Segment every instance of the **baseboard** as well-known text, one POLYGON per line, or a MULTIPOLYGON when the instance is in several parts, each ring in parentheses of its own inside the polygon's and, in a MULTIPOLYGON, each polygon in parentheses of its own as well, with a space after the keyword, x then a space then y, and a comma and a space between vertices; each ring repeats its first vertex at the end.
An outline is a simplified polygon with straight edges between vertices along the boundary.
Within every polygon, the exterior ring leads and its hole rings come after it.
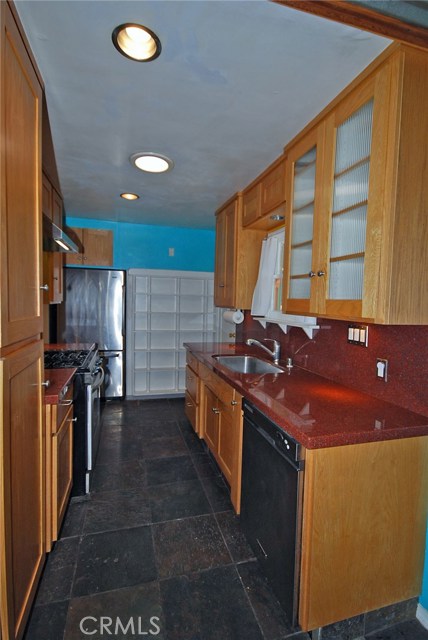
POLYGON ((428 610, 423 607, 419 604, 418 604, 416 613, 416 617, 421 624, 428 630, 428 610))

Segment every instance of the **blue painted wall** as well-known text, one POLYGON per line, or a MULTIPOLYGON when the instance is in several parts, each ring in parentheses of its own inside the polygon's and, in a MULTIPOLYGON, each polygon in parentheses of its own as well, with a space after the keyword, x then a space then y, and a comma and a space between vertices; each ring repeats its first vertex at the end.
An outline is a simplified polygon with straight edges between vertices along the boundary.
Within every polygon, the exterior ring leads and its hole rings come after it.
POLYGON ((214 271, 215 231, 177 227, 167 227, 148 225, 101 221, 70 217, 66 217, 66 224, 71 227, 107 229, 112 230, 114 235, 113 247, 114 247, 113 268, 119 269, 140 268, 177 270, 214 271), (174 256, 169 256, 169 248, 174 248, 174 256))
POLYGON ((422 594, 420 598, 420 604, 428 611, 428 528, 427 530, 426 546, 425 565, 423 583, 423 587, 422 594))

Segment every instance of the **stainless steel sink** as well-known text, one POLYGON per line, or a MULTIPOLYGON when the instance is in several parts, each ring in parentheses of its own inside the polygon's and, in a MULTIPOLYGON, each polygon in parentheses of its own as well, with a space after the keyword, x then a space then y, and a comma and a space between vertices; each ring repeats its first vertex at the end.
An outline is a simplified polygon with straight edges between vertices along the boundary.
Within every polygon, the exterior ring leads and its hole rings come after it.
POLYGON ((257 374, 280 373, 284 372, 282 369, 275 365, 254 356, 248 355, 217 355, 212 357, 214 357, 220 365, 222 365, 235 372, 246 374, 257 374))

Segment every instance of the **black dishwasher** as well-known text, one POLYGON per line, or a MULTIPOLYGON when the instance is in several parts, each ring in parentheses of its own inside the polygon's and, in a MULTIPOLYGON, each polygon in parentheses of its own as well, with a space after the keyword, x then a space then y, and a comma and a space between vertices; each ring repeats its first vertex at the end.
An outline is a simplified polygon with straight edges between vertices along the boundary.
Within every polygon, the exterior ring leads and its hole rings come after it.
POLYGON ((293 626, 297 625, 298 586, 300 551, 300 534, 301 508, 303 489, 303 469, 304 463, 300 458, 300 445, 256 408, 244 400, 243 404, 244 414, 241 520, 242 527, 249 542, 255 552, 273 590, 293 626))

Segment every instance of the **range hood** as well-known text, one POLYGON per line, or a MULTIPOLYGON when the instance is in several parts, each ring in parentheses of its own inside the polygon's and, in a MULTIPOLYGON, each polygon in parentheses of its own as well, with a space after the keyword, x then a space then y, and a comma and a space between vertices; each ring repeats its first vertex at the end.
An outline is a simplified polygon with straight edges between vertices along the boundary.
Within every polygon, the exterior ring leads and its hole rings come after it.
POLYGON ((81 253, 83 248, 78 245, 65 231, 56 225, 43 213, 43 250, 49 252, 77 253, 81 253))

